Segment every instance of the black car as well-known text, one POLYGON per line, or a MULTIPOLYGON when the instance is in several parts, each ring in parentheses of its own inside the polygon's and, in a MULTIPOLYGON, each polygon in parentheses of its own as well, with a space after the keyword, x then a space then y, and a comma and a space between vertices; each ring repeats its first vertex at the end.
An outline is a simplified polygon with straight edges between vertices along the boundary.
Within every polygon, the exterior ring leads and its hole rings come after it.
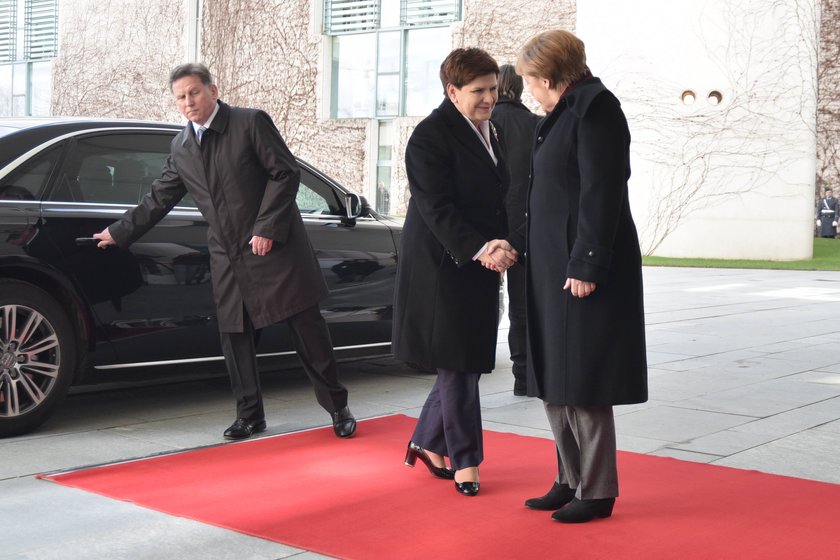
MULTIPOLYGON (((182 128, 171 124, 135 121, 48 119, 0 119, 0 438, 25 433, 40 425, 59 405, 71 385, 149 376, 169 365, 181 373, 198 363, 203 370, 222 363, 210 278, 206 223, 188 195, 168 216, 129 249, 97 249, 91 234, 101 231, 149 192, 167 157, 171 140, 182 128)), ((389 355, 394 281, 401 225, 375 213, 363 199, 301 161, 301 183, 297 201, 331 294, 321 305, 339 359, 389 355)), ((263 330, 257 350, 264 364, 279 367, 296 362, 287 327, 279 325, 263 330)))

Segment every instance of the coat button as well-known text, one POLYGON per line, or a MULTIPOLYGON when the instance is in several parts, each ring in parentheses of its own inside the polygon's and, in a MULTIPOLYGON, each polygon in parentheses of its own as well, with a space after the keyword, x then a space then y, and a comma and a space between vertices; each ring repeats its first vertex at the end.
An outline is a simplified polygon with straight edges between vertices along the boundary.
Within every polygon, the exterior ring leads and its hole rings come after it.
POLYGON ((588 256, 591 257, 595 257, 596 254, 595 251, 591 250, 588 252, 588 256))
POLYGON ((542 136, 538 136, 537 138, 537 142, 540 143, 543 141, 543 137, 542 136))

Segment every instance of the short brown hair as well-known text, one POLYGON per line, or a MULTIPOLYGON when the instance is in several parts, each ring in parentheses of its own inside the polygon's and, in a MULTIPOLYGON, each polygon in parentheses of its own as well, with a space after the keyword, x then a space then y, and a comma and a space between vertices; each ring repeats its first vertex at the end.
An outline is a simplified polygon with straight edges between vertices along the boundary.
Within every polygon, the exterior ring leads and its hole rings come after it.
POLYGON ((519 74, 548 79, 550 88, 556 87, 558 83, 568 83, 573 82, 582 77, 587 71, 584 43, 572 33, 561 28, 540 33, 530 39, 521 49, 516 64, 516 69, 519 74))
POLYGON ((499 68, 495 60, 484 50, 477 48, 457 48, 449 53, 442 63, 440 69, 440 78, 445 95, 447 95, 446 86, 451 83, 459 89, 481 76, 492 74, 498 76, 499 68))

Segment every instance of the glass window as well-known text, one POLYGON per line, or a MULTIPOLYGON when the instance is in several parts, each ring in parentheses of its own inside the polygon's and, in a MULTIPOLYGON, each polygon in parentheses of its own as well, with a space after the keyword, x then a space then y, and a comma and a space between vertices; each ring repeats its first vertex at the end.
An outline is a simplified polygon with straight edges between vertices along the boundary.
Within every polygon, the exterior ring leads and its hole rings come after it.
POLYGON ((0 184, 0 199, 33 200, 39 200, 58 159, 64 144, 60 143, 30 159, 4 178, 0 184))
POLYGON ((404 115, 422 116, 438 105, 441 99, 438 75, 440 63, 451 49, 450 24, 460 18, 460 0, 325 0, 324 32, 332 36, 332 67, 331 116, 338 118, 387 118, 404 115), (372 30, 370 22, 375 20, 379 22, 372 30))
POLYGON ((443 99, 443 92, 439 77, 440 64, 449 52, 449 28, 429 28, 427 29, 414 29, 407 33, 405 87, 405 114, 419 116, 425 115, 440 104, 443 99))
POLYGON ((392 121, 379 121, 377 168, 376 188, 375 199, 377 212, 386 215, 390 214, 390 203, 391 179, 393 164, 392 158, 393 144, 394 126, 392 121))
POLYGON ((0 0, 0 116, 40 116, 49 115, 51 84, 49 60, 57 56, 58 14, 58 0, 0 0))
POLYGON ((359 117, 372 117, 376 82, 375 56, 376 50, 376 34, 336 36, 333 45, 333 63, 332 114, 338 118, 359 117))
MULTIPOLYGON (((114 133, 92 135, 79 140, 74 145, 64 165, 61 184, 49 198, 54 200, 136 205, 145 194, 150 192, 152 182, 159 177, 169 153, 171 134, 146 133, 114 133)), ((190 207, 196 206, 188 194, 178 205, 190 207)))
POLYGON ((328 185, 313 177, 303 169, 301 175, 301 180, 296 198, 296 202, 299 209, 302 214, 312 214, 341 215, 341 206, 334 190, 328 185))

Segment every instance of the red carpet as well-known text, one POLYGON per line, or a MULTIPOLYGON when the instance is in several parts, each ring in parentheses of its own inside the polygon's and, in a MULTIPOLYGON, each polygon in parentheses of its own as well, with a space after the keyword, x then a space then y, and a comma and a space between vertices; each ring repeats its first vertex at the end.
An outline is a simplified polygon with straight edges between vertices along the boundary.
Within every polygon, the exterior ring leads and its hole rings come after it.
POLYGON ((620 493, 612 518, 581 525, 565 525, 550 521, 550 512, 527 511, 522 504, 524 499, 547 491, 555 475, 553 441, 489 431, 485 435, 486 462, 481 466, 482 492, 474 499, 457 495, 451 482, 432 478, 421 464, 411 470, 401 463, 415 420, 402 415, 360 422, 358 436, 346 441, 336 439, 329 428, 257 440, 46 477, 53 481, 158 510, 335 557, 359 559, 549 558, 670 559, 774 558, 840 559, 840 486, 632 453, 619 453, 620 493))

